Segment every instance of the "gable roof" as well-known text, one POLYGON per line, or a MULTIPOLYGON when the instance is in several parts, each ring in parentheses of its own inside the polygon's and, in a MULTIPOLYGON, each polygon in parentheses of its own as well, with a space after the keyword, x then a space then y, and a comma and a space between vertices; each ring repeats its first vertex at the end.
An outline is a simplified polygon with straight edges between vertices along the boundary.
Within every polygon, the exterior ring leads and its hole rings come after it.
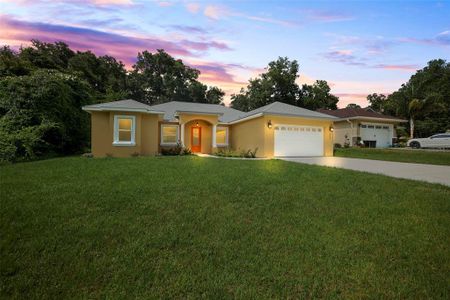
POLYGON ((308 118, 331 119, 335 119, 335 117, 329 115, 299 107, 280 102, 274 102, 265 106, 258 108, 247 113, 244 117, 248 117, 259 114, 267 114, 280 115, 302 117, 308 118))
POLYGON ((164 114, 164 111, 159 111, 154 109, 150 106, 134 100, 130 99, 115 101, 106 103, 102 103, 91 105, 84 106, 82 109, 86 111, 115 111, 136 112, 140 112, 158 114, 164 114))
POLYGON ((243 112, 235 109, 220 105, 199 103, 173 101, 151 106, 131 99, 130 99, 84 106, 82 110, 89 111, 112 111, 139 112, 163 115, 164 121, 177 121, 177 117, 178 113, 208 114, 217 115, 220 123, 237 123, 250 118, 255 118, 264 115, 276 115, 324 119, 336 119, 335 117, 322 113, 279 102, 275 102, 248 112, 243 112))
POLYGON ((360 118, 383 119, 388 119, 394 121, 402 121, 404 120, 391 116, 382 114, 374 111, 374 110, 366 108, 342 108, 344 109, 331 110, 323 109, 319 109, 318 112, 330 115, 342 119, 346 119, 350 118, 355 119, 360 118))
POLYGON ((184 113, 211 114, 219 116, 219 122, 223 122, 226 123, 237 119, 241 116, 245 114, 244 112, 224 106, 215 104, 196 103, 188 102, 171 101, 164 103, 151 106, 151 108, 157 110, 164 111, 164 120, 170 121, 174 121, 177 114, 181 112, 184 113))

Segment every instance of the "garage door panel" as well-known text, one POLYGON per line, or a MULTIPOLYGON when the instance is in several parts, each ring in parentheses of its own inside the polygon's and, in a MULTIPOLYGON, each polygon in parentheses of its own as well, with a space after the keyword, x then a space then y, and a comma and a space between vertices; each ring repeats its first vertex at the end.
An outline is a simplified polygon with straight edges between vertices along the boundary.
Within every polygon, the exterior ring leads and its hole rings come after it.
POLYGON ((392 136, 393 136, 392 132, 392 128, 387 124, 374 124, 362 123, 360 130, 360 134, 362 141, 376 141, 376 148, 383 148, 391 146, 392 136))
POLYGON ((275 126, 274 141, 274 155, 283 157, 290 156, 323 156, 324 147, 323 128, 319 127, 309 126, 281 125, 275 126))

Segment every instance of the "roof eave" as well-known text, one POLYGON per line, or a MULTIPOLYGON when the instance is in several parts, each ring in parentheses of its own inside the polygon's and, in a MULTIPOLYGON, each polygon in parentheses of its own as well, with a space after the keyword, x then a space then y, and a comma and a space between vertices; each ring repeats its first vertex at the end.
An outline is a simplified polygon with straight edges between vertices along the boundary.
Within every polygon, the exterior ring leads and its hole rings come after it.
POLYGON ((348 117, 342 118, 338 118, 334 121, 341 121, 352 120, 356 120, 360 119, 360 120, 379 121, 387 121, 400 123, 404 122, 408 122, 408 120, 400 119, 384 118, 368 117, 360 116, 357 116, 353 117, 348 117))
POLYGON ((127 108, 107 107, 92 107, 84 106, 86 107, 82 107, 82 110, 89 112, 89 113, 93 111, 113 111, 132 112, 139 112, 143 113, 152 114, 162 115, 165 113, 161 111, 156 111, 143 109, 133 108, 127 108))
POLYGON ((261 112, 256 114, 248 116, 243 118, 228 122, 221 122, 221 124, 226 125, 226 124, 230 125, 242 122, 256 118, 263 116, 270 116, 268 115, 281 116, 294 118, 298 118, 317 119, 330 121, 334 121, 338 118, 331 116, 323 116, 325 117, 317 116, 303 116, 290 114, 280 113, 265 112, 261 112))
POLYGON ((224 114, 225 113, 215 113, 203 112, 187 111, 182 111, 178 110, 175 112, 175 116, 177 116, 181 113, 182 114, 188 114, 201 115, 205 115, 220 116, 224 114))

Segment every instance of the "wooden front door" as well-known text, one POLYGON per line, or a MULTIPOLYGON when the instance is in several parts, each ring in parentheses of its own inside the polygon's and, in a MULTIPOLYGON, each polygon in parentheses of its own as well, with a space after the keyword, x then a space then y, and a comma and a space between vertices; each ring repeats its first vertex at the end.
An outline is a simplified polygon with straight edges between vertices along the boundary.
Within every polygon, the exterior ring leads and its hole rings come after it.
POLYGON ((197 126, 193 126, 192 128, 191 126, 191 151, 194 152, 201 152, 201 127, 197 126))

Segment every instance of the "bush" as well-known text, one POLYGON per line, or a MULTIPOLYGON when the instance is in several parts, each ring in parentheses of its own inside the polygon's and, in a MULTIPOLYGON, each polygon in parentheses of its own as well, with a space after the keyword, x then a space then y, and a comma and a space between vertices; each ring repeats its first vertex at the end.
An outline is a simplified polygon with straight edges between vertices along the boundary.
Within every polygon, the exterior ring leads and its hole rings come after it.
POLYGON ((25 160, 31 160, 44 155, 48 156, 51 152, 51 147, 48 142, 43 139, 47 133, 57 129, 57 125, 52 123, 46 122, 36 126, 32 126, 13 131, 8 131, 7 127, 4 123, 4 118, 0 124, 0 160, 2 163, 9 162, 15 162, 25 160))
POLYGON ((176 143, 178 144, 174 147, 169 148, 165 147, 161 148, 161 154, 165 156, 170 156, 187 155, 191 155, 192 153, 190 149, 183 146, 182 145, 181 143, 176 143))
POLYGON ((222 157, 232 157, 251 158, 256 158, 256 155, 258 148, 256 148, 252 151, 251 149, 247 150, 235 151, 228 148, 223 148, 225 149, 220 149, 214 153, 214 155, 222 157))
POLYGON ((335 143, 334 146, 335 149, 340 148, 342 148, 342 145, 339 143, 335 143))
POLYGON ((91 104, 90 89, 87 83, 73 75, 64 74, 57 71, 47 70, 39 70, 29 75, 13 77, 13 76, 0 78, 0 130, 2 137, 1 150, 1 160, 15 161, 33 159, 51 154, 65 154, 80 153, 89 143, 89 116, 81 110, 82 105, 91 104))

